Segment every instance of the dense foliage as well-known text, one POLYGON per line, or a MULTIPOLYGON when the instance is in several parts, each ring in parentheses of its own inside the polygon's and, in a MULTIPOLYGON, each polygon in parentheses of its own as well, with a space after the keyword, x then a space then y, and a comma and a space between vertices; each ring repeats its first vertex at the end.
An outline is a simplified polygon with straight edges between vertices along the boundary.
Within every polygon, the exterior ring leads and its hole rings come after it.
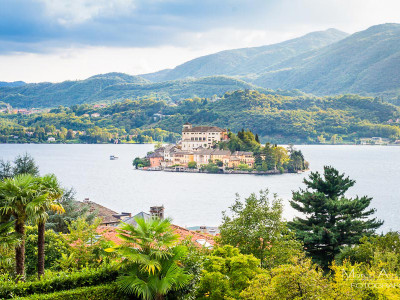
POLYGON ((395 122, 400 116, 400 108, 377 99, 350 95, 328 97, 286 96, 280 93, 262 93, 255 91, 245 90, 225 94, 222 98, 216 100, 195 98, 182 101, 177 105, 170 105, 165 102, 152 99, 128 100, 103 107, 96 107, 89 105, 76 105, 69 108, 61 107, 45 112, 28 115, 16 114, 0 114, 0 141, 9 143, 18 142, 46 142, 52 137, 59 142, 103 143, 108 142, 135 142, 139 143, 157 141, 174 142, 179 138, 183 123, 188 121, 193 124, 214 125, 237 132, 244 128, 258 133, 260 141, 298 143, 354 143, 365 137, 380 137, 395 140, 400 138, 400 123, 395 122), (395 120, 391 124, 388 120, 395 120))
MULTIPOLYGON (((144 299, 148 300, 237 299, 357 299, 399 299, 400 293, 398 273, 400 269, 400 236, 397 231, 378 236, 373 231, 382 223, 368 217, 375 211, 367 208, 372 200, 368 197, 347 199, 344 194, 355 182, 332 168, 325 166, 324 175, 313 173, 304 181, 308 189, 293 193, 292 205, 306 213, 302 218, 296 218, 288 224, 283 218, 283 202, 275 195, 271 198, 267 191, 252 194, 243 201, 237 198, 228 212, 224 213, 219 237, 203 236, 210 242, 202 247, 200 241, 189 236, 182 240, 175 230, 169 219, 149 218, 136 218, 134 224, 121 223, 118 228, 100 226, 100 219, 87 223, 87 210, 67 208, 65 220, 48 213, 60 205, 72 206, 72 192, 61 201, 54 198, 58 193, 58 185, 53 186, 38 174, 34 161, 26 154, 26 159, 16 159, 14 165, 4 162, 6 176, 0 182, 0 299, 144 299), (43 249, 47 256, 43 264, 45 272, 38 278, 40 250, 39 236, 43 221, 49 221, 49 229, 43 232, 43 249), (18 174, 21 166, 35 174, 18 174), (56 232, 52 228, 61 228, 65 233, 56 232), (66 229, 60 226, 62 220, 66 221, 66 229), (44 194, 44 185, 49 189, 44 194)), ((245 146, 246 137, 252 137, 249 132, 241 131, 238 136, 245 146)))
POLYGON ((58 291, 67 290, 85 286, 93 286, 109 282, 115 281, 118 275, 118 270, 114 267, 108 266, 97 269, 93 268, 90 268, 83 269, 78 272, 60 272, 55 276, 51 274, 39 281, 20 282, 16 284, 14 281, 4 282, 0 285, 0 298, 7 299, 17 296, 25 296, 33 294, 46 293, 50 293, 58 291))
POLYGON ((70 106, 78 104, 102 102, 110 102, 127 98, 132 99, 147 97, 151 97, 158 100, 164 100, 173 103, 187 98, 198 97, 212 97, 215 95, 221 95, 226 92, 241 89, 256 89, 265 90, 250 83, 234 78, 223 76, 213 76, 197 79, 187 79, 154 83, 138 76, 132 76, 121 73, 110 73, 93 76, 84 80, 72 81, 66 81, 59 83, 51 83, 27 84, 22 86, 12 87, 0 87, 0 100, 15 107, 24 108, 38 108, 55 107, 61 105, 66 106, 70 106))

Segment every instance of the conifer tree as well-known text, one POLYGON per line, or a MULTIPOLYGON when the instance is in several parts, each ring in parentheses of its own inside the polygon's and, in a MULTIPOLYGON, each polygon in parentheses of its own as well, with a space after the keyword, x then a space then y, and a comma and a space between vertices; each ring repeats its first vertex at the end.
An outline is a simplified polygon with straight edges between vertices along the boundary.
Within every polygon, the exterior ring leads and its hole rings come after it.
POLYGON ((375 230, 381 226, 383 222, 374 218, 368 218, 377 210, 373 209, 367 209, 371 202, 372 198, 365 196, 361 197, 349 198, 345 196, 346 191, 354 185, 355 181, 350 179, 343 174, 339 174, 338 170, 325 165, 323 178, 319 172, 312 172, 308 179, 303 179, 308 189, 293 192, 293 198, 290 202, 291 206, 304 215, 304 218, 296 217, 293 221, 289 222, 289 227, 294 230, 296 235, 304 244, 306 250, 313 260, 326 269, 340 251, 343 246, 350 246, 358 243, 361 237, 373 234, 375 230))

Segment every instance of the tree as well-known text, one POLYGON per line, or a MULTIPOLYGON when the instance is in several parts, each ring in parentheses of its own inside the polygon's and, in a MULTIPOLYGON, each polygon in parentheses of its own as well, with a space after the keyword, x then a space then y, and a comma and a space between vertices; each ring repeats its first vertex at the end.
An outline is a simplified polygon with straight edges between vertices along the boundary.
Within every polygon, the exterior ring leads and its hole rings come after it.
POLYGON ((148 220, 141 218, 136 218, 137 226, 124 223, 118 229, 120 239, 124 242, 121 246, 107 250, 111 251, 116 250, 124 258, 124 262, 127 266, 128 272, 118 278, 117 282, 122 292, 129 294, 133 294, 140 298, 148 300, 153 299, 163 299, 166 294, 172 290, 179 290, 189 283, 191 276, 185 273, 178 263, 186 255, 186 247, 180 245, 176 246, 179 237, 173 233, 169 219, 162 220, 157 218, 152 218, 148 220))
POLYGON ((9 178, 13 176, 13 172, 11 163, 8 161, 6 161, 0 160, 0 180, 2 180, 6 178, 9 178))
POLYGON ((9 250, 17 245, 19 241, 19 237, 12 228, 15 226, 15 220, 11 221, 5 222, 4 223, 0 223, 0 268, 2 268, 6 265, 11 265, 10 261, 8 260, 8 256, 4 255, 3 257, 3 253, 7 253, 11 252, 9 250))
POLYGON ((197 167, 197 163, 194 161, 192 161, 188 163, 188 168, 191 169, 196 169, 197 167))
POLYGON ((228 244, 237 247, 244 254, 252 254, 260 260, 263 267, 273 265, 275 259, 280 261, 288 254, 290 256, 300 252, 302 246, 293 239, 290 238, 284 221, 282 217, 282 213, 283 209, 282 200, 278 199, 276 195, 270 201, 268 189, 260 192, 259 196, 253 193, 242 203, 238 195, 236 201, 230 208, 232 217, 223 211, 223 222, 220 228, 220 239, 223 244, 228 244))
POLYGON ((7 161, 0 160, 0 180, 22 174, 30 174, 33 176, 39 176, 39 169, 34 160, 27 152, 25 154, 17 156, 14 161, 14 163, 12 166, 11 162, 7 161))
POLYGON ((17 156, 15 160, 14 159, 13 175, 25 174, 29 174, 35 177, 39 175, 39 169, 35 162, 35 161, 32 156, 31 156, 27 153, 25 153, 25 154, 17 156))
POLYGON ((72 221, 68 226, 69 234, 62 235, 66 244, 70 245, 69 250, 69 255, 63 254, 59 262, 60 267, 64 270, 78 270, 88 266, 94 267, 98 267, 105 262, 109 262, 109 258, 115 254, 104 251, 115 244, 105 239, 99 232, 99 226, 101 222, 100 218, 95 219, 91 225, 86 220, 85 216, 81 216, 76 220, 72 221))
POLYGON ((68 225, 73 221, 75 221, 80 217, 85 216, 85 220, 90 224, 92 224, 97 215, 97 211, 91 212, 89 210, 89 206, 85 205, 80 205, 80 203, 75 200, 75 191, 71 188, 72 189, 65 190, 61 198, 58 202, 61 204, 65 212, 62 214, 52 211, 48 211, 48 219, 45 225, 46 229, 51 229, 56 232, 65 234, 69 233, 68 225))
POLYGON ((289 202, 293 208, 305 215, 304 218, 297 217, 289 223, 290 228, 294 230, 298 238, 303 242, 307 252, 315 261, 325 268, 330 264, 343 246, 357 244, 362 236, 368 236, 374 233, 375 229, 379 228, 384 223, 374 218, 368 219, 375 211, 375 209, 367 209, 372 199, 366 196, 353 198, 346 198, 345 194, 347 190, 355 184, 355 181, 350 179, 343 174, 339 174, 337 170, 329 166, 325 166, 323 178, 319 172, 312 172, 308 179, 303 179, 308 189, 293 192, 293 199, 289 202))
POLYGON ((250 281, 249 286, 240 295, 242 299, 256 300, 261 299, 281 300, 282 299, 335 299, 331 296, 332 291, 328 281, 323 275, 322 271, 317 269, 311 262, 310 259, 298 259, 292 264, 278 266, 272 269, 269 274, 262 273, 250 281))
POLYGON ((44 197, 36 197, 33 201, 29 203, 27 207, 31 210, 31 218, 37 223, 38 227, 38 238, 37 242, 38 250, 38 258, 37 260, 38 264, 37 268, 38 274, 38 278, 44 275, 45 259, 45 224, 48 218, 48 213, 46 213, 50 210, 61 214, 65 211, 61 204, 57 202, 62 196, 63 192, 57 179, 54 175, 47 175, 38 179, 39 181, 38 192, 44 197))
POLYGON ((34 177, 28 174, 23 174, 10 178, 4 179, 0 184, 0 197, 1 201, 0 206, 0 214, 5 215, 12 215, 15 219, 15 231, 19 234, 21 241, 15 248, 16 274, 20 276, 22 280, 24 280, 25 260, 25 225, 29 217, 29 212, 28 205, 33 201, 41 201, 46 195, 38 195, 37 191, 39 187, 37 178, 34 177))
MULTIPOLYGON (((46 255, 45 264, 45 269, 58 270, 60 266, 59 263, 63 255, 68 255, 70 250, 69 251, 70 245, 66 244, 64 239, 62 235, 57 233, 52 230, 46 230, 45 237, 45 251, 46 255)), ((33 227, 28 225, 26 228, 26 271, 27 275, 32 275, 37 273, 38 267, 37 261, 38 253, 38 230, 37 226, 33 227)))
POLYGON ((259 260, 252 255, 241 254, 238 249, 229 245, 225 245, 214 250, 211 255, 205 258, 204 263, 204 269, 203 274, 200 280, 196 299, 211 299, 215 300, 224 299, 239 299, 239 293, 249 286, 249 281, 262 272, 262 270, 259 266, 259 260))

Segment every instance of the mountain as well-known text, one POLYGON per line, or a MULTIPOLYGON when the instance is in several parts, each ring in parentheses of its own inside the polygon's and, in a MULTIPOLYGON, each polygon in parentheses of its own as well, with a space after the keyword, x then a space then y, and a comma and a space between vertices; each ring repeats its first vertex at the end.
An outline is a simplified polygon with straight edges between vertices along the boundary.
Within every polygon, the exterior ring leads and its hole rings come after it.
POLYGON ((16 87, 0 87, 0 101, 8 103, 15 107, 52 107, 60 105, 70 105, 93 101, 94 95, 100 92, 108 86, 120 84, 145 84, 150 81, 137 76, 133 76, 121 73, 110 73, 92 76, 84 80, 74 81, 66 81, 59 83, 34 83, 16 87))
POLYGON ((258 47, 246 48, 222 51, 217 53, 201 57, 187 62, 172 69, 163 70, 155 73, 140 75, 142 77, 154 81, 160 81, 181 79, 189 77, 201 77, 219 75, 237 76, 263 72, 269 67, 305 52, 320 48, 345 38, 348 34, 335 29, 329 29, 325 31, 313 32, 301 37, 289 40, 281 43, 258 47))
POLYGON ((253 82, 261 86, 268 88, 299 89, 306 92, 318 94, 356 93, 365 94, 396 94, 400 92, 400 24, 384 24, 370 27, 366 30, 356 33, 326 47, 294 57, 270 67, 253 82))
POLYGON ((0 81, 0 87, 17 87, 25 85, 26 83, 22 81, 8 82, 6 82, 0 81))
POLYGON ((195 79, 188 79, 153 83, 138 76, 132 76, 120 73, 109 73, 93 76, 85 80, 75 81, 67 81, 60 83, 46 83, 30 84, 20 87, 6 87, 0 88, 0 100, 15 107, 53 107, 61 105, 65 106, 69 106, 77 104, 128 99, 126 98, 135 99, 138 97, 151 96, 156 99, 160 99, 175 102, 186 98, 201 97, 211 97, 215 95, 222 95, 228 91, 250 89, 268 92, 266 89, 260 88, 250 83, 237 79, 224 76, 218 76, 195 79))

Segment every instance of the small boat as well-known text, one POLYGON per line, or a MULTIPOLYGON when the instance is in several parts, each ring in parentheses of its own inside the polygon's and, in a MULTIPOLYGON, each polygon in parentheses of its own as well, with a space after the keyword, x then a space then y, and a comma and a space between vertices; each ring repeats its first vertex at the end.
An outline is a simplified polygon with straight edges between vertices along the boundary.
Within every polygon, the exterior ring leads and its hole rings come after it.
POLYGON ((114 160, 118 159, 118 157, 113 155, 110 155, 110 160, 114 160))

